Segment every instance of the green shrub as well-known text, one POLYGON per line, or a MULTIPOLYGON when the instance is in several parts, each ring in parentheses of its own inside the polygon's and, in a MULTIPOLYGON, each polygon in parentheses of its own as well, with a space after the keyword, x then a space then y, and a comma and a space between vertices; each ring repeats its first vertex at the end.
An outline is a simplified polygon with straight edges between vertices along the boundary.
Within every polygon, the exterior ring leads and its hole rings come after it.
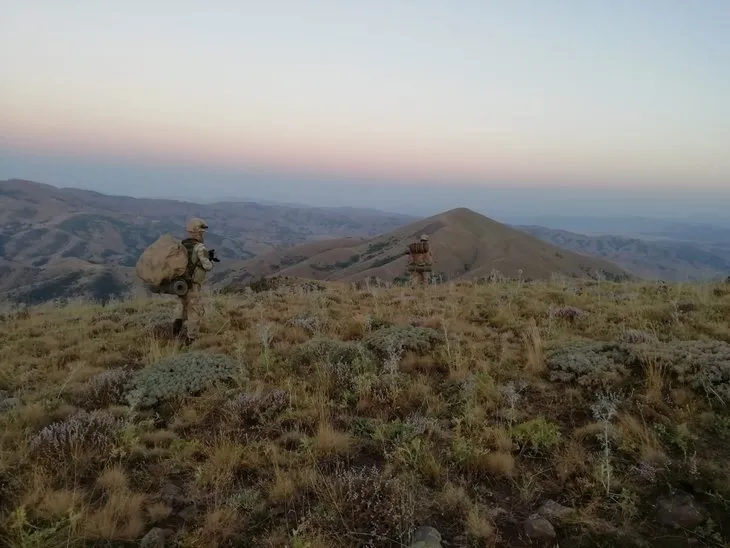
POLYGON ((514 440, 521 446, 519 447, 528 449, 536 453, 540 453, 548 450, 554 447, 560 442, 561 436, 558 426, 555 424, 542 418, 538 418, 518 424, 514 427, 512 432, 514 440))
POLYGON ((408 325, 386 327, 370 333, 365 337, 363 343, 379 357, 385 359, 395 352, 404 351, 409 351, 421 354, 425 354, 432 350, 443 341, 443 336, 437 331, 433 329, 408 325))
POLYGON ((548 350, 546 354, 546 363, 550 371, 550 381, 575 383, 588 388, 610 387, 620 383, 631 373, 625 364, 635 358, 621 345, 609 343, 590 341, 576 341, 569 344, 548 350))
POLYGON ((127 399, 130 405, 142 408, 155 406, 160 402, 197 394, 217 382, 232 378, 236 373, 238 369, 237 363, 229 356, 211 354, 203 352, 191 352, 165 358, 148 367, 136 372, 127 386, 127 399))
POLYGON ((321 337, 316 337, 296 347, 290 359, 294 366, 308 366, 318 363, 323 363, 353 365, 366 363, 372 359, 367 349, 357 342, 335 340, 321 337))
POLYGON ((654 358, 664 362, 680 383, 685 383, 698 392, 707 394, 711 397, 720 398, 726 403, 730 403, 730 344, 723 341, 711 340, 707 341, 695 340, 688 341, 676 341, 657 347, 654 351, 654 358))
POLYGON ((94 409, 100 409, 115 405, 122 404, 126 384, 132 376, 132 372, 124 368, 114 368, 102 372, 90 379, 83 387, 75 397, 75 401, 81 406, 89 410, 94 409))

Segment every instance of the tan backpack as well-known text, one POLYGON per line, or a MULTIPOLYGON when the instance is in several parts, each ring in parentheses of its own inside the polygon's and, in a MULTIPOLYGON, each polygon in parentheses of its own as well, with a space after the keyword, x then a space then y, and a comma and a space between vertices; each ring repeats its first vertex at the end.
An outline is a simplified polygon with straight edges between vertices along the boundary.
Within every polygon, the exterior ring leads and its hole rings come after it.
POLYGON ((415 255, 428 253, 429 249, 429 242, 425 241, 420 241, 418 242, 411 243, 408 247, 410 254, 415 255))
POLYGON ((170 234, 165 234, 143 251, 136 265, 137 276, 144 282, 150 291, 157 293, 167 293, 179 295, 185 295, 190 285, 189 275, 190 271, 190 251, 184 243, 170 234))

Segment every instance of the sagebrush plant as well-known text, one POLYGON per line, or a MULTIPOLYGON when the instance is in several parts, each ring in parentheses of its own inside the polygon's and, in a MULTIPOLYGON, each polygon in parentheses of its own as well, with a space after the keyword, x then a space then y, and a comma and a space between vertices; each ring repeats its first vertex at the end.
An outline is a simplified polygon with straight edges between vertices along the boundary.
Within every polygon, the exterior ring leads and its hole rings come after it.
POLYGON ((319 363, 341 363, 349 365, 353 365, 362 362, 372 361, 374 359, 370 352, 359 342, 343 341, 321 337, 316 337, 297 346, 291 355, 290 360, 292 366, 297 367, 307 367, 319 363))
POLYGON ((550 371, 549 380, 567 383, 575 383, 588 389, 608 389, 622 384, 624 380, 628 378, 631 370, 626 365, 630 363, 629 354, 620 346, 613 343, 579 340, 567 344, 563 343, 552 348, 547 352, 546 361, 550 371))
POLYGON ((668 543, 729 543, 727 522, 676 530, 656 519, 656 499, 696 485, 695 502, 713 516, 726 516, 730 497, 725 464, 730 461, 728 376, 730 292, 715 284, 660 288, 656 284, 586 280, 561 276, 542 281, 494 276, 488 283, 448 282, 414 288, 370 281, 369 285, 315 284, 294 279, 260 282, 256 290, 206 295, 209 321, 192 347, 182 346, 169 330, 174 299, 161 297, 114 302, 102 306, 77 301, 4 312, 0 340, 0 401, 0 528, 14 545, 80 546, 100 542, 135 545, 154 527, 166 532, 170 546, 401 546, 418 525, 435 525, 448 546, 514 546, 525 544, 524 520, 550 501, 575 508, 571 523, 554 521, 555 543, 645 545, 660 537, 668 543))
POLYGON ((408 351, 423 354, 433 350, 436 346, 443 342, 443 335, 435 329, 408 325, 381 328, 368 334, 364 339, 365 346, 385 360, 395 352, 408 351))
POLYGON ((171 356, 160 360, 150 366, 135 372, 126 387, 126 397, 132 408, 141 408, 150 407, 167 400, 177 399, 196 394, 218 381, 225 381, 233 379, 238 372, 238 364, 228 356, 212 354, 207 352, 191 352, 171 356))

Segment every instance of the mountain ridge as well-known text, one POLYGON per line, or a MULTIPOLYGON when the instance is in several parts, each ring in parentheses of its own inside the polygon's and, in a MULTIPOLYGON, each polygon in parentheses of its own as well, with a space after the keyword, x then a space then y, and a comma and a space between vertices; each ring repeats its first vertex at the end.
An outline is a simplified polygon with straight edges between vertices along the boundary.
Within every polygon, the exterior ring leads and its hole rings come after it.
POLYGON ((709 281, 723 279, 730 274, 730 247, 724 249, 721 245, 701 244, 693 242, 669 240, 649 240, 619 235, 588 235, 575 232, 532 225, 517 225, 515 227, 554 245, 576 252, 607 259, 640 277, 645 279, 671 281, 709 281))
POLYGON ((597 271, 610 278, 627 279, 631 277, 628 272, 607 261, 561 249, 524 232, 505 225, 465 207, 457 207, 370 238, 350 238, 343 240, 323 242, 318 246, 307 244, 269 253, 256 258, 231 265, 228 269, 216 274, 216 283, 239 283, 267 276, 287 276, 325 281, 355 281, 371 277, 392 281, 407 276, 406 245, 423 233, 428 234, 434 255, 434 273, 439 277, 450 280, 459 280, 487 277, 495 270, 508 277, 547 278, 557 273, 578 277, 591 277, 597 271))
POLYGON ((56 285, 66 283, 69 287, 67 294, 73 296, 83 292, 83 287, 92 284, 100 271, 117 279, 115 285, 130 291, 135 290, 133 268, 141 252, 162 234, 167 232, 183 236, 185 221, 192 216, 204 217, 211 228, 207 235, 207 243, 223 261, 241 260, 309 241, 353 235, 374 235, 414 220, 408 216, 354 208, 345 212, 323 208, 298 208, 245 203, 198 204, 184 201, 113 196, 94 191, 69 187, 64 188, 22 179, 0 181, 0 256, 5 274, 0 281, 0 289, 7 298, 22 300, 27 295, 59 295, 56 285), (67 259, 77 259, 81 276, 68 272, 67 259), (44 293, 44 285, 53 289, 44 293))

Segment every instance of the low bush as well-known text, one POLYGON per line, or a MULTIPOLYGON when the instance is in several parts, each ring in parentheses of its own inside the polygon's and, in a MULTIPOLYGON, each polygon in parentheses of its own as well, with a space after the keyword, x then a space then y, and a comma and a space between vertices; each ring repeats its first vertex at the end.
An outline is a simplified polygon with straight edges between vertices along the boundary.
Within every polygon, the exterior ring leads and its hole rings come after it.
POLYGON ((217 382, 233 378, 238 369, 236 362, 228 356, 212 354, 204 352, 190 352, 165 358, 150 366, 135 372, 131 380, 127 385, 127 401, 134 407, 142 408, 154 406, 163 401, 175 399, 197 394, 217 382))

